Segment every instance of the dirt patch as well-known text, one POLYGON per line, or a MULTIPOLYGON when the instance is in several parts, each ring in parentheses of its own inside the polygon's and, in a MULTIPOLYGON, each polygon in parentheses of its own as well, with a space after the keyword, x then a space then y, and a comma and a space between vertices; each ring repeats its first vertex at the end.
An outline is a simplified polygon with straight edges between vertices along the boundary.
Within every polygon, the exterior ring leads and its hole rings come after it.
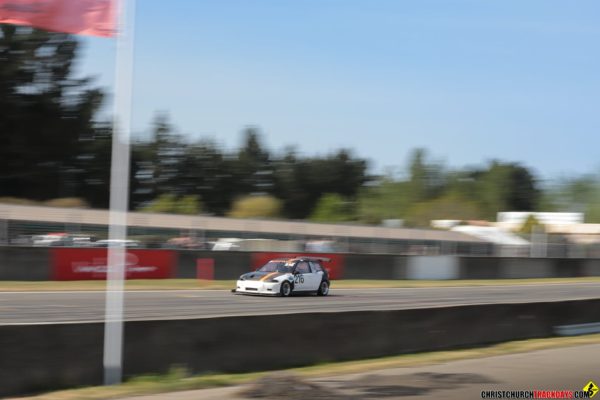
POLYGON ((258 380, 249 387, 239 392, 240 396, 251 399, 284 399, 288 400, 325 399, 357 399, 399 398, 407 396, 416 396, 431 395, 437 390, 442 389, 447 390, 467 384, 480 383, 494 383, 494 381, 482 375, 470 374, 421 372, 413 374, 399 375, 367 374, 356 379, 342 382, 326 380, 319 383, 286 373, 277 373, 268 375, 258 380))
POLYGON ((374 374, 365 375, 355 380, 344 382, 338 382, 335 388, 343 391, 346 393, 361 399, 396 398, 408 396, 416 396, 433 395, 434 391, 453 389, 464 385, 473 384, 484 384, 495 383, 495 381, 483 375, 468 373, 446 373, 420 372, 420 373, 396 375, 374 374))
POLYGON ((278 373, 273 373, 265 376, 253 383, 250 387, 240 391, 240 395, 247 398, 303 400, 309 399, 313 400, 330 399, 335 400, 340 399, 354 399, 354 397, 350 397, 323 386, 298 377, 290 374, 278 373))

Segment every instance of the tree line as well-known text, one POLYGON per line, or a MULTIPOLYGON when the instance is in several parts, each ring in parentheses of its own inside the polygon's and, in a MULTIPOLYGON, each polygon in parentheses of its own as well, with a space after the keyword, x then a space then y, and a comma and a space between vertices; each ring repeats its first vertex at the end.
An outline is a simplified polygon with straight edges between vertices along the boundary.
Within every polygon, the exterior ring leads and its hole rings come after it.
MULTIPOLYGON (((275 153, 262 144, 259 128, 249 126, 243 130, 241 143, 236 150, 226 150, 210 139, 191 141, 176 132, 167 114, 158 114, 152 122, 150 138, 132 143, 130 208, 140 211, 298 219, 328 222, 353 222, 378 224, 385 220, 403 220, 407 226, 427 226, 431 219, 494 219, 497 211, 584 211, 591 221, 600 221, 600 194, 598 178, 591 175, 562 180, 553 185, 542 185, 532 171, 522 164, 495 160, 479 167, 452 169, 430 159, 425 149, 414 150, 402 174, 373 174, 366 159, 356 156, 350 149, 340 149, 324 155, 306 156, 291 148, 275 153)), ((73 69, 80 44, 70 35, 45 32, 27 28, 0 24, 0 197, 36 201, 60 198, 77 199, 94 208, 108 208, 111 140, 111 125, 99 119, 98 112, 106 95, 88 78, 73 78, 73 69)))

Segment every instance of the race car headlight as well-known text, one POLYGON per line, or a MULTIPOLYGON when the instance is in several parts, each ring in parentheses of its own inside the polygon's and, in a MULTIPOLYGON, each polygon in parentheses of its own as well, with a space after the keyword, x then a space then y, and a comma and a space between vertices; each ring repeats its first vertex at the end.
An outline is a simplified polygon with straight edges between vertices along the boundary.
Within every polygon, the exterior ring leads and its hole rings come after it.
POLYGON ((240 276, 239 280, 243 280, 241 281, 245 280, 245 277, 244 276, 240 276))
POLYGON ((275 279, 272 279, 268 282, 273 283, 279 283, 279 281, 275 279))

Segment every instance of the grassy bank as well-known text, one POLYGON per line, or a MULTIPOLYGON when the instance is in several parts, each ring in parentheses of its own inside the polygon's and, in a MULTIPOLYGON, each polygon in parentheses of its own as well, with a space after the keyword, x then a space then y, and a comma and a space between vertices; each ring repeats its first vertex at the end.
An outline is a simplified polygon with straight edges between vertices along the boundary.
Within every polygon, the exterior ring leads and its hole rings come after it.
MULTIPOLYGON (((332 289, 375 288, 410 288, 433 287, 474 286, 518 285, 539 284, 584 283, 600 283, 600 277, 586 277, 584 278, 562 278, 528 279, 480 280, 446 280, 442 281, 428 280, 419 281, 399 280, 337 280, 332 283, 332 289)), ((165 279, 163 280, 132 280, 126 281, 126 290, 186 290, 205 289, 212 290, 217 289, 221 290, 232 289, 236 282, 232 280, 225 280, 211 281, 191 279, 165 279)), ((0 281, 0 291, 72 291, 105 290, 105 281, 0 281)))

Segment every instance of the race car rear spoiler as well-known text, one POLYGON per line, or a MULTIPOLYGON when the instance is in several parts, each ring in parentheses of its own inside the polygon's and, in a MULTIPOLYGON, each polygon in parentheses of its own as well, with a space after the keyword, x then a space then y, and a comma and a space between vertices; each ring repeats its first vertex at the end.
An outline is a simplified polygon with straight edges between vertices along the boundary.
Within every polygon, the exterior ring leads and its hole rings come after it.
POLYGON ((312 256, 308 257, 301 256, 303 257, 297 257, 310 261, 315 261, 330 262, 331 260, 330 258, 324 257, 316 257, 312 256))

